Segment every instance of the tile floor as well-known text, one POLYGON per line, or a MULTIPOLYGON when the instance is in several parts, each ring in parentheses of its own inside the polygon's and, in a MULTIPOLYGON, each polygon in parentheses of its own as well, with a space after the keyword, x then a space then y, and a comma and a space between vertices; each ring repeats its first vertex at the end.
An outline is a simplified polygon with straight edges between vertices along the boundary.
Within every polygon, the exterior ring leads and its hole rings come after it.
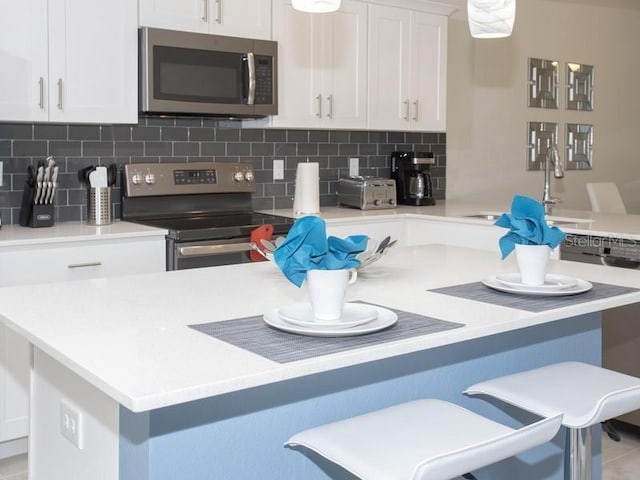
MULTIPOLYGON (((640 478, 640 435, 626 431, 618 430, 622 437, 622 442, 614 442, 607 436, 603 434, 602 442, 603 448, 603 471, 602 480, 635 480, 640 478)), ((0 461, 0 480, 28 480, 26 469, 27 458, 26 455, 21 455, 0 461)))

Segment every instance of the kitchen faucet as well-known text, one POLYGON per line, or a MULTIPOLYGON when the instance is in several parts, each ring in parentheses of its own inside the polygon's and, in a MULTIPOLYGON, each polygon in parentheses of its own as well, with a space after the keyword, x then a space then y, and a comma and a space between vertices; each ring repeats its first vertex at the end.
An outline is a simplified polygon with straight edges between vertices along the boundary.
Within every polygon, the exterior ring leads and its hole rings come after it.
POLYGON ((560 202, 559 198, 551 196, 550 179, 550 164, 553 163, 554 169, 554 177, 559 179, 564 177, 564 170, 559 157, 559 152, 556 145, 551 145, 546 152, 545 170, 544 181, 544 189, 542 202, 544 207, 545 214, 550 214, 552 205, 555 205, 560 202))

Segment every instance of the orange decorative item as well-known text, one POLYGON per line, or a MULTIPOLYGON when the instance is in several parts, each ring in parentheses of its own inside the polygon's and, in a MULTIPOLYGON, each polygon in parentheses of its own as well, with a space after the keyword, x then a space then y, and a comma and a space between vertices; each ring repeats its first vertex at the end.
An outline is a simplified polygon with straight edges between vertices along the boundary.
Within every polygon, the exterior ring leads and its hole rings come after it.
MULTIPOLYGON (((250 236, 251 242, 255 243, 260 248, 262 248, 261 239, 272 240, 273 230, 273 225, 269 224, 265 224, 257 228, 252 231, 250 236)), ((264 256, 257 252, 253 250, 249 252, 250 258, 254 262, 258 261, 262 261, 266 260, 264 256)))

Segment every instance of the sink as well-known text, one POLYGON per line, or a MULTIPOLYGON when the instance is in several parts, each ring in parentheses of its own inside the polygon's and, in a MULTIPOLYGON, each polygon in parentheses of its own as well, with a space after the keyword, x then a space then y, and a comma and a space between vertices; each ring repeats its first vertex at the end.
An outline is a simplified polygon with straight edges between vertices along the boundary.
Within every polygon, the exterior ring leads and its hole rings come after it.
MULTIPOLYGON (((589 219, 573 218, 566 217, 548 216, 547 219, 547 224, 550 226, 556 226, 563 225, 589 223, 593 221, 589 219)), ((463 217, 468 218, 472 218, 490 221, 496 221, 500 217, 501 213, 487 212, 482 213, 478 213, 463 215, 463 217)))
POLYGON ((464 215, 465 218, 474 218, 486 220, 490 221, 494 221, 498 219, 501 214, 497 213, 498 214, 488 213, 480 213, 478 214, 474 214, 464 215))

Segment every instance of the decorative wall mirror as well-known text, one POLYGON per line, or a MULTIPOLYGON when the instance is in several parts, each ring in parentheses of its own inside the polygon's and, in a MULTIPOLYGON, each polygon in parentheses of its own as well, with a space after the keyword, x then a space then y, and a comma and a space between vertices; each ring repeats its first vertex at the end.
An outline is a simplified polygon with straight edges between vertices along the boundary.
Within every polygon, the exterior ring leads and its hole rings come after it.
POLYGON ((594 70, 594 66, 568 62, 566 71, 567 79, 567 96, 566 109, 571 110, 592 111, 593 107, 593 90, 594 70))
POLYGON ((593 126, 590 124, 584 124, 568 123, 566 127, 566 170, 588 170, 592 169, 593 163, 593 126))
POLYGON ((557 61, 533 58, 529 58, 528 95, 528 107, 558 109, 558 70, 559 64, 557 61))
POLYGON ((551 122, 528 122, 527 139, 527 147, 528 151, 527 160, 527 170, 532 171, 544 169, 544 163, 546 160, 546 155, 549 148, 554 145, 558 145, 558 124, 551 122))

